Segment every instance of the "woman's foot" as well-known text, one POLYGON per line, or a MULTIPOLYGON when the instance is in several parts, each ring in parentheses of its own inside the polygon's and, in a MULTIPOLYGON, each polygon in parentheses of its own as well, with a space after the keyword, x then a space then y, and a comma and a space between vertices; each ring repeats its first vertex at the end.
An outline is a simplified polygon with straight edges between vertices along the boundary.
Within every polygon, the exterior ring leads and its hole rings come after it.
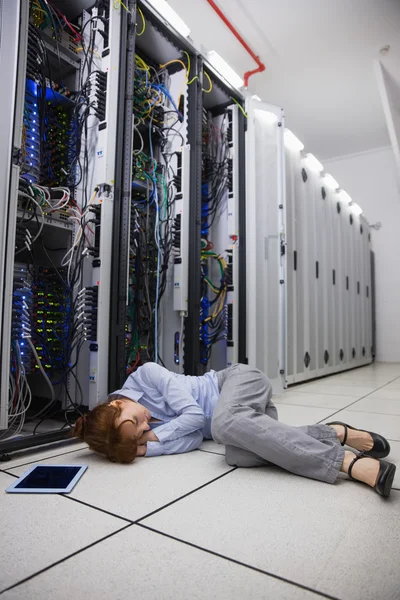
MULTIPOLYGON (((368 451, 372 449, 374 445, 374 442, 372 437, 368 432, 355 429, 355 430, 348 428, 347 433, 346 445, 356 449, 360 451, 368 451)), ((328 425, 336 431, 338 438, 341 443, 343 442, 345 433, 345 429, 343 425, 338 425, 328 425)))
MULTIPOLYGON (((351 474, 353 478, 365 483, 373 488, 376 484, 380 468, 380 464, 379 460, 373 458, 365 457, 361 460, 359 460, 354 463, 351 474)), ((341 469, 342 472, 347 473, 350 465, 354 458, 356 458, 356 454, 349 451, 345 451, 345 457, 341 469)))

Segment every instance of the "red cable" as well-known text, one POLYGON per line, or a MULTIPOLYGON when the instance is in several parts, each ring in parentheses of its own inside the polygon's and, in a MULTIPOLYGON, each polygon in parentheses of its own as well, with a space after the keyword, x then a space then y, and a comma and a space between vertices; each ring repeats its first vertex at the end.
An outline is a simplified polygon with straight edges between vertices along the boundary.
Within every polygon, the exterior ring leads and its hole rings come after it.
POLYGON ((256 73, 264 71, 266 67, 261 61, 259 57, 255 54, 242 37, 213 0, 206 0, 224 22, 237 39, 250 55, 257 64, 259 66, 255 69, 250 71, 245 72, 244 77, 244 87, 247 88, 248 86, 248 81, 250 76, 256 73))

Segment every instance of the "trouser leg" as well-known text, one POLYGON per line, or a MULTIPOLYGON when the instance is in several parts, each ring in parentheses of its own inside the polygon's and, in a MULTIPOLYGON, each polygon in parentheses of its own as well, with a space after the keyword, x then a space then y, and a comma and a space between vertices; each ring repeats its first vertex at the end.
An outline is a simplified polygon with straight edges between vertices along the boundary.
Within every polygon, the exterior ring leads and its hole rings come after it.
POLYGON ((343 461, 344 452, 333 429, 325 425, 313 425, 305 427, 292 427, 278 422, 274 416, 268 416, 268 407, 272 408, 272 387, 266 376, 258 370, 244 365, 236 365, 218 374, 221 393, 214 412, 212 423, 213 439, 227 447, 226 461, 230 464, 241 466, 258 466, 273 463, 293 473, 331 483, 335 481, 343 461))

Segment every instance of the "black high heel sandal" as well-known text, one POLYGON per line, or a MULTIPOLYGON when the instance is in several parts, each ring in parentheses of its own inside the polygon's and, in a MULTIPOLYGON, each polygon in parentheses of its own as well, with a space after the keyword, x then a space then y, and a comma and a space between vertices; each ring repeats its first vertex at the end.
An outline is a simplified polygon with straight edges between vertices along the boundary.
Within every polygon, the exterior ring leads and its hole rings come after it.
POLYGON ((368 451, 363 451, 363 455, 379 459, 384 458, 390 453, 390 445, 388 441, 382 436, 378 434, 364 430, 361 430, 353 427, 342 422, 332 422, 326 424, 330 426, 333 425, 339 425, 343 426, 345 430, 343 442, 341 442, 341 445, 344 446, 346 442, 348 433, 348 428, 357 431, 363 431, 369 433, 373 439, 374 445, 372 449, 368 451))
MULTIPOLYGON (((384 497, 389 497, 393 482, 396 470, 396 466, 392 463, 385 461, 380 461, 380 467, 376 482, 373 488, 377 493, 384 497)), ((356 456, 350 464, 348 470, 348 475, 352 480, 357 481, 361 481, 351 476, 352 469, 355 462, 362 458, 370 458, 370 456, 366 456, 365 453, 361 453, 360 455, 356 456)))

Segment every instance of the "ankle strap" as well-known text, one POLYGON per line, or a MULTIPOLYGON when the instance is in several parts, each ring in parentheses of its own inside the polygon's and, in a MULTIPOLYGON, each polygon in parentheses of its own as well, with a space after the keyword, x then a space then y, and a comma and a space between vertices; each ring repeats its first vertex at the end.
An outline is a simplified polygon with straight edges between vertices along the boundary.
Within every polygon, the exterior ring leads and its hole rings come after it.
POLYGON ((347 438, 348 434, 348 428, 347 426, 343 424, 344 428, 344 433, 343 442, 342 440, 341 444, 343 447, 346 443, 347 438))
POLYGON ((362 458, 368 458, 368 456, 365 456, 364 451, 357 456, 353 459, 349 466, 348 471, 348 476, 355 481, 357 481, 352 475, 352 469, 355 462, 362 458))

